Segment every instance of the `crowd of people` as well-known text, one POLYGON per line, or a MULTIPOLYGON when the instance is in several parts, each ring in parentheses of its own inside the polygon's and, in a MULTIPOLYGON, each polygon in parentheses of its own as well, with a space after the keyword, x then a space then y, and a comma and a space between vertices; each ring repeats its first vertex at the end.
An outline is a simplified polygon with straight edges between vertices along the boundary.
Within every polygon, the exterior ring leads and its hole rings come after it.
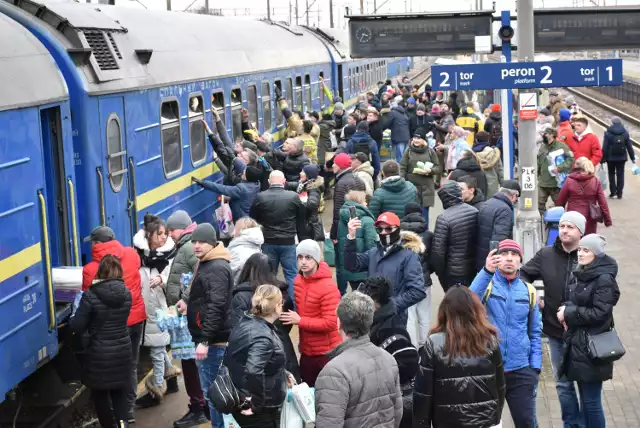
MULTIPOLYGON (((325 113, 292 111, 277 90, 276 102, 286 120, 285 142, 276 148, 269 134, 259 135, 243 110, 243 141, 232 142, 214 108, 215 131, 206 128, 223 181, 193 180, 194 184, 223 196, 223 204, 229 204, 233 226, 227 233, 207 222, 196 224, 185 210, 174 211, 166 221, 148 213, 130 248, 119 243, 110 227, 99 226, 90 235, 93 260, 83 268, 83 297, 70 325, 80 335, 87 336, 82 380, 93 392, 98 418, 103 428, 135 424, 135 408, 161 405, 166 394, 178 392, 177 376, 183 375, 190 410, 173 427, 184 428, 206 423, 223 428, 223 417, 210 398, 209 388, 225 369, 243 401, 231 414, 241 427, 278 427, 289 384, 303 382, 315 389, 316 427, 493 427, 499 425, 505 401, 517 428, 536 427, 535 400, 542 363, 542 333, 549 337, 552 363, 565 427, 603 428, 602 383, 612 377, 613 359, 595 359, 589 349, 589 339, 613 329, 613 308, 619 299, 616 261, 605 253, 606 240, 595 232, 597 223, 613 224, 594 166, 605 160, 615 175, 622 157, 614 148, 629 141, 617 120, 606 133, 603 154, 584 117, 557 106, 561 98, 552 98, 552 107, 539 116, 541 141, 538 157, 541 209, 547 209, 545 196, 568 208, 560 220, 558 240, 524 264, 521 246, 513 240, 514 212, 521 190, 517 181, 503 179, 501 115, 495 104, 482 115, 476 103, 462 104, 454 92, 445 102, 443 93, 421 92, 407 81, 394 86, 388 80, 360 101, 350 114, 337 96, 325 113), (186 345, 160 327, 160 318, 175 309, 185 320, 191 340, 186 345), (154 370, 145 380, 146 394, 137 399, 137 363, 140 346, 148 347, 154 370), (433 273, 445 291, 433 326, 431 292, 433 273), (444 209, 431 228, 429 211, 438 195, 444 209), (327 200, 333 199, 331 225, 323 223, 322 214, 327 200), (544 299, 538 297, 532 281, 544 281, 544 299), (167 349, 180 353, 181 367, 174 366, 167 349), (289 334, 295 326, 299 336, 298 353, 289 334), (334 253, 335 277, 326 258, 334 253)), ((622 196, 623 181, 618 178, 611 196, 622 196)))

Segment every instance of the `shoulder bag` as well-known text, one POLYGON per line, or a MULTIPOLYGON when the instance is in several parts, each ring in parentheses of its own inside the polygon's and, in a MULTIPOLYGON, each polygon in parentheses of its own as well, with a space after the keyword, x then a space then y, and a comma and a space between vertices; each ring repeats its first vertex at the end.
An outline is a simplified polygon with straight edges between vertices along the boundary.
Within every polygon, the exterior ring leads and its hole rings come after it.
POLYGON ((626 352, 624 347, 614 328, 610 330, 596 335, 587 334, 588 346, 588 353, 591 360, 602 363, 611 363, 623 357, 626 352))
POLYGON ((223 358, 218 370, 217 376, 211 384, 208 390, 209 399, 216 410, 221 413, 226 414, 232 413, 240 408, 243 403, 234 384, 233 383, 228 371, 224 365, 224 358, 226 357, 228 350, 228 346, 226 346, 223 358))
MULTIPOLYGON (((598 223, 603 223, 604 220, 601 208, 598 204, 589 203, 589 215, 590 219, 597 222, 598 223)), ((585 187, 584 185, 581 186, 582 193, 584 196, 584 191, 585 187)))

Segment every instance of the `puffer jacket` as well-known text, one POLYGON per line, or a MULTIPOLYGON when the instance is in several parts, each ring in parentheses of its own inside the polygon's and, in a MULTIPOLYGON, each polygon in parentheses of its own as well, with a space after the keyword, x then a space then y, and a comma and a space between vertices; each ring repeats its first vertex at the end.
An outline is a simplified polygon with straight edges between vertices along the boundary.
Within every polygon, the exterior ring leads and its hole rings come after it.
POLYGON ((422 300, 426 297, 424 276, 420 260, 421 252, 424 252, 424 246, 420 237, 412 232, 402 231, 400 235, 400 241, 386 250, 379 241, 377 246, 363 253, 357 253, 356 240, 346 239, 344 261, 346 269, 352 272, 368 272, 368 277, 386 277, 390 282, 393 288, 393 294, 392 301, 396 308, 396 315, 398 322, 406 324, 408 317, 407 309, 422 300))
POLYGON ((622 124, 616 123, 609 127, 605 133, 603 139, 602 153, 603 152, 602 162, 626 162, 629 158, 633 162, 635 162, 635 153, 628 132, 622 124), (619 145, 615 141, 620 141, 620 139, 624 139, 624 144, 620 144, 620 147, 616 146, 619 145))
POLYGON ((259 182, 252 182, 242 181, 238 184, 229 186, 219 183, 211 181, 202 181, 202 186, 203 188, 228 197, 230 198, 229 204, 234 222, 240 218, 249 216, 250 209, 256 196, 260 192, 261 186, 259 182))
POLYGON ((382 185, 374 193, 369 206, 372 213, 376 219, 382 212, 392 212, 399 217, 403 217, 406 206, 412 202, 418 202, 418 193, 416 187, 410 182, 399 176, 392 176, 382 180, 382 185))
POLYGON ((513 239, 514 215, 514 209, 513 204, 504 193, 498 193, 483 204, 478 214, 477 231, 476 258, 475 268, 477 272, 484 266, 488 255, 491 241, 495 241, 499 242, 505 239, 513 239))
POLYGON ((490 282, 493 282, 492 290, 486 304, 487 313, 490 323, 497 327, 499 341, 505 372, 513 371, 528 367, 540 371, 542 366, 542 350, 541 339, 542 325, 541 314, 536 300, 532 314, 530 314, 530 304, 528 288, 518 275, 510 281, 498 271, 491 275, 484 267, 477 275, 469 288, 482 300, 490 282))
POLYGON ((557 126, 557 140, 567 145, 567 147, 575 141, 575 134, 573 129, 569 120, 562 122, 557 126))
POLYGON ((390 129, 391 133, 391 138, 392 144, 403 143, 408 143, 411 138, 409 119, 403 107, 397 106, 396 107, 392 107, 385 120, 385 129, 390 129))
POLYGON ((336 124, 334 120, 323 120, 318 123, 320 130, 320 135, 318 141, 318 149, 317 153, 318 157, 318 164, 322 167, 326 164, 326 153, 332 150, 331 137, 331 133, 336 129, 336 124))
POLYGON ((308 180, 302 183, 290 183, 296 190, 305 208, 305 219, 303 229, 298 231, 298 237, 299 241, 306 239, 310 239, 323 242, 325 239, 323 222, 321 216, 319 216, 319 209, 323 201, 324 183, 324 178, 319 176, 316 180, 308 180))
POLYGON ((566 158, 563 163, 557 166, 559 173, 570 173, 574 160, 573 154, 567 145, 558 140, 556 140, 550 144, 543 143, 538 150, 537 159, 539 186, 547 188, 557 188, 558 184, 556 178, 550 174, 548 167, 550 166, 550 161, 547 156, 551 153, 562 150, 566 158))
POLYGON ((374 225, 375 219, 368 208, 354 201, 346 201, 340 212, 340 222, 338 228, 338 241, 336 259, 336 276, 342 290, 346 290, 346 281, 364 281, 367 277, 366 272, 353 273, 344 268, 344 249, 348 231, 348 223, 350 219, 349 207, 356 207, 357 218, 361 221, 361 226, 356 231, 356 247, 358 252, 361 253, 375 247, 378 240, 378 236, 374 225))
POLYGON ((228 342, 230 327, 230 309, 231 295, 234 283, 230 265, 231 255, 220 241, 216 246, 199 261, 190 289, 189 302, 187 309, 187 317, 189 330, 195 344, 206 340, 211 344, 228 342))
POLYGON ((577 282, 571 291, 569 300, 566 304, 564 316, 568 329, 564 334, 565 353, 560 373, 565 374, 569 380, 588 382, 605 381, 612 378, 613 363, 595 363, 589 356, 587 339, 589 335, 597 335, 608 331, 614 326, 613 309, 621 295, 616 279, 618 272, 618 265, 615 259, 607 255, 600 255, 592 263, 586 266, 579 266, 574 272, 577 282))
POLYGON ((198 260, 194 253, 191 238, 192 231, 197 227, 196 223, 193 223, 185 229, 184 229, 181 236, 176 244, 177 251, 172 263, 166 283, 165 290, 166 299, 169 306, 173 306, 182 298, 181 279, 182 274, 189 273, 193 273, 198 260))
POLYGON ((240 322, 231 332, 226 355, 224 361, 234 385, 237 389, 241 399, 251 397, 251 408, 257 416, 264 410, 281 406, 286 397, 287 391, 287 383, 285 371, 286 363, 286 357, 283 345, 277 334, 275 326, 261 318, 245 314, 240 322))
POLYGON ((607 200, 600 181, 596 176, 584 174, 580 171, 574 171, 567 178, 559 194, 556 205, 565 207, 565 211, 576 211, 582 214, 586 218, 585 235, 591 234, 597 232, 597 222, 591 218, 589 205, 596 204, 600 207, 603 216, 604 224, 608 227, 612 225, 612 219, 607 200))
POLYGON ((304 146, 303 147, 303 151, 309 159, 311 163, 316 164, 318 163, 317 148, 317 139, 310 134, 303 134, 299 137, 303 142, 304 146))
POLYGON ((163 331, 158 327, 156 311, 159 310, 167 311, 168 309, 164 290, 162 286, 153 288, 150 287, 150 279, 159 275, 162 279, 162 284, 166 285, 170 269, 170 263, 175 256, 175 245, 172 239, 169 237, 164 245, 156 250, 150 250, 144 229, 140 229, 135 235, 133 241, 134 246, 141 256, 142 264, 140 270, 142 293, 145 305, 147 319, 144 330, 143 346, 152 347, 159 347, 168 345, 170 340, 169 331, 163 331))
POLYGON ((446 333, 436 333, 430 335, 425 344, 420 350, 420 365, 414 388, 414 426, 441 428, 489 428, 499 424, 505 399, 505 383, 503 363, 497 340, 493 344, 484 356, 462 357, 451 358, 445 354, 446 333))
POLYGON ((478 189, 477 188, 474 196, 472 200, 467 202, 466 203, 473 207, 475 207, 479 212, 486 202, 485 196, 482 192, 482 191, 478 189))
POLYGON ((326 428, 361 428, 366 427, 389 428, 398 428, 401 422, 403 405, 397 365, 394 358, 387 352, 372 344, 368 335, 342 343, 329 353, 329 361, 320 373, 316 382, 316 426, 326 428))
POLYGON ((428 225, 425 219, 421 213, 411 213, 401 218, 400 230, 414 233, 419 236, 422 241, 423 246, 416 247, 416 253, 420 255, 421 263, 426 287, 430 287, 432 284, 431 276, 432 270, 430 263, 430 254, 433 241, 433 233, 428 230, 428 225))
POLYGON ((231 255, 231 260, 230 265, 234 281, 237 279, 248 258, 255 253, 260 253, 262 246, 264 243, 264 236, 260 227, 254 227, 252 228, 244 229, 239 236, 234 237, 230 242, 228 246, 228 250, 231 255))
MULTIPOLYGON (((485 122, 483 127, 484 131, 492 135, 493 131, 496 126, 500 128, 502 127, 502 119, 501 112, 490 112, 489 117, 485 122)), ((498 144, 497 140, 494 144, 498 144)), ((497 135, 500 132, 496 132, 497 135)))
POLYGON ((480 151, 476 151, 477 146, 475 144, 473 148, 479 164, 486 178, 486 193, 483 192, 486 198, 490 198, 498 192, 503 182, 503 167, 501 159, 501 153, 499 149, 486 146, 480 151))
POLYGON ((304 229, 305 212, 305 208, 296 192, 286 190, 283 186, 273 185, 267 190, 258 194, 251 208, 250 216, 258 222, 262 227, 265 244, 287 245, 294 245, 297 232, 304 229))
POLYGON ((347 193, 352 190, 366 191, 365 185, 361 180, 356 177, 351 169, 343 171, 336 175, 335 179, 334 204, 333 210, 332 225, 330 233, 330 239, 337 239, 338 228, 340 216, 340 210, 344 204, 347 193))
POLYGON ((364 183, 365 187, 365 192, 370 199, 373 195, 374 189, 374 179, 373 181, 374 169, 368 160, 357 168, 353 170, 354 175, 364 183))
POLYGON ((369 123, 369 133, 376 143, 379 149, 381 148, 382 144, 385 121, 381 117, 380 119, 369 123))
POLYGON ((441 176, 441 170, 438 157, 435 151, 427 145, 421 146, 417 146, 410 142, 408 149, 404 153, 400 163, 400 176, 407 180, 415 186, 417 191, 418 203, 424 207, 433 207, 435 198, 435 177, 441 176), (418 162, 431 162, 433 165, 429 174, 420 174, 414 173, 418 162))
POLYGON ((467 106, 461 115, 457 117, 456 121, 456 125, 469 132, 466 137, 466 141, 469 147, 473 145, 475 138, 475 136, 480 129, 480 124, 478 118, 473 114, 473 110, 467 106))
POLYGON ((477 182, 477 188, 481 190, 483 194, 487 195, 488 192, 487 187, 487 179, 485 174, 478 162, 473 156, 469 158, 464 158, 459 160, 456 166, 456 169, 452 171, 449 177, 450 180, 456 181, 465 176, 470 176, 475 178, 477 182))
POLYGON ((284 152, 278 149, 272 151, 276 157, 282 162, 281 169, 284 174, 287 181, 297 181, 300 177, 300 173, 306 165, 310 165, 310 161, 306 154, 302 151, 295 153, 284 152))
POLYGON ((354 154, 361 152, 367 154, 371 165, 373 166, 374 170, 373 178, 376 179, 380 171, 380 157, 377 144, 369 134, 365 132, 356 132, 349 140, 346 147, 347 153, 354 154))
POLYGON ((341 342, 341 338, 338 332, 336 310, 341 296, 336 284, 333 280, 331 270, 325 262, 321 262, 316 273, 308 277, 298 274, 294 280, 294 290, 296 307, 301 319, 298 325, 299 329, 299 349, 301 354, 309 356, 324 355, 341 342))
POLYGON ((454 183, 448 183, 438 190, 438 194, 442 202, 444 210, 437 218, 434 230, 433 244, 431 254, 431 264, 445 291, 458 282, 469 286, 475 275, 475 257, 477 237, 477 224, 478 210, 462 201, 460 186, 454 183))
POLYGON ((570 150, 573 152, 575 160, 581 157, 586 157, 596 166, 599 164, 603 156, 602 150, 599 139, 594 133, 588 129, 581 135, 575 135, 573 140, 569 141, 568 145, 570 150))
POLYGON ((113 240, 108 242, 95 244, 92 249, 92 261, 86 264, 83 268, 83 279, 82 288, 84 292, 90 287, 98 271, 99 264, 106 255, 112 255, 119 258, 123 269, 123 278, 125 285, 130 290, 132 302, 128 320, 128 326, 133 326, 146 320, 146 313, 142 295, 141 280, 139 271, 141 264, 140 258, 136 250, 131 247, 124 247, 119 241, 113 240))
POLYGON ((129 387, 130 383, 132 361, 131 357, 132 347, 127 326, 127 321, 132 302, 131 293, 120 279, 109 280, 95 281, 83 294, 78 308, 70 322, 71 328, 77 335, 87 331, 91 337, 86 353, 85 362, 82 367, 82 383, 91 389, 108 390, 129 387))
POLYGON ((281 110, 286 120, 287 124, 285 131, 286 138, 293 138, 299 136, 303 133, 303 125, 302 121, 298 115, 293 113, 289 107, 285 99, 281 99, 278 103, 278 106, 281 110))

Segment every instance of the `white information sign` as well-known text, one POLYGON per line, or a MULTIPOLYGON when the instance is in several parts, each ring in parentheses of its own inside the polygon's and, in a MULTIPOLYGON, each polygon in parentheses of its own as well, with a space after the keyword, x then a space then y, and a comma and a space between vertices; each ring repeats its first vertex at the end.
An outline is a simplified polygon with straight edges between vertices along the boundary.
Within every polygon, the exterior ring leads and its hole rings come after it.
POLYGON ((522 167, 522 178, 521 185, 523 191, 534 191, 536 187, 535 167, 522 167))

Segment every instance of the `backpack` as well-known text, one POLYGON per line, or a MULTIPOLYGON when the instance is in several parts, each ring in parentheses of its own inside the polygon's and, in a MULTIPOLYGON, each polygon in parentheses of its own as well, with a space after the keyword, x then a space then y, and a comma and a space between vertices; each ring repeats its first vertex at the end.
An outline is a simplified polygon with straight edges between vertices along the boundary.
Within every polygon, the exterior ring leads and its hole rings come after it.
POLYGON ((611 140, 611 144, 609 149, 610 155, 615 156, 625 156, 627 149, 626 144, 626 140, 624 134, 613 134, 613 138, 611 140))
MULTIPOLYGON (((528 328, 528 335, 531 336, 531 325, 533 317, 534 312, 536 307, 536 290, 534 286, 528 282, 522 281, 527 287, 529 298, 528 328)), ((482 298, 482 304, 486 306, 487 303, 492 291, 493 285, 493 281, 490 281, 484 294, 482 298)))
POLYGON ((492 147, 496 146, 498 143, 502 138, 502 128, 501 123, 497 122, 492 126, 490 134, 489 142, 492 147))
POLYGON ((355 142, 354 147, 355 153, 361 152, 365 154, 370 161, 371 161, 371 150, 370 146, 371 140, 364 140, 366 141, 361 141, 355 142))

